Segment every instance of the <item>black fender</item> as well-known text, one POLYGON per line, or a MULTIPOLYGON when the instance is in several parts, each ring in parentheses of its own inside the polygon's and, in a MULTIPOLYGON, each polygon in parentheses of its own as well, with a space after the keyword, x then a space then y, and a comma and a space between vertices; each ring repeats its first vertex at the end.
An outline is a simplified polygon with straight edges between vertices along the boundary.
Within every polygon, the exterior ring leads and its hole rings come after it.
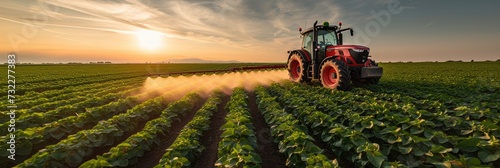
POLYGON ((339 58, 341 56, 331 56, 329 57, 328 57, 322 60, 321 63, 317 66, 319 66, 318 70, 318 74, 319 73, 321 66, 322 64, 323 66, 323 63, 329 60, 331 60, 339 58))
POLYGON ((305 59, 308 64, 309 62, 310 64, 311 60, 309 56, 308 54, 301 50, 291 50, 293 51, 288 51, 289 55, 287 59, 287 65, 288 63, 288 62, 291 56, 295 53, 297 53, 304 61, 305 59))

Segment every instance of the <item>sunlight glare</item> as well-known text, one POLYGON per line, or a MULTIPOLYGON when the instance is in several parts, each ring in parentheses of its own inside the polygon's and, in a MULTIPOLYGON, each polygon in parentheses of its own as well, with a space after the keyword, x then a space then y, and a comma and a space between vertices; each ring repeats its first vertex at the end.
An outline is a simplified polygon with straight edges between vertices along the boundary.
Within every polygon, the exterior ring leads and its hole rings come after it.
POLYGON ((162 33, 157 32, 155 31, 143 29, 136 31, 136 35, 138 40, 138 45, 142 48, 150 50, 156 49, 160 47, 162 43, 162 33))

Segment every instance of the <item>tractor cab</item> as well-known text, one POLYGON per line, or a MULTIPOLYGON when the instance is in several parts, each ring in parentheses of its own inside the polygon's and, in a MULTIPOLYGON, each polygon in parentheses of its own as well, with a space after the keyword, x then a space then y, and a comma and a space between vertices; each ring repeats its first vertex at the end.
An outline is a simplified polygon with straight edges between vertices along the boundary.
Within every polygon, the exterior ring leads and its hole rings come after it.
POLYGON ((368 61, 369 48, 364 46, 354 45, 343 45, 343 32, 348 31, 351 36, 353 36, 354 32, 352 28, 347 28, 341 29, 342 23, 339 23, 339 25, 329 26, 329 22, 326 22, 321 25, 316 25, 315 29, 312 27, 303 32, 300 30, 301 35, 302 39, 302 49, 307 51, 308 55, 312 56, 316 60, 322 60, 328 57, 335 56, 343 56, 345 51, 350 54, 353 54, 354 58, 351 60, 347 58, 347 64, 354 64, 354 66, 361 66, 368 61), (312 44, 314 40, 316 43, 312 44), (360 52, 359 54, 356 52, 360 52))
MULTIPOLYGON (((315 45, 320 48, 318 49, 326 48, 326 46, 331 46, 335 45, 340 44, 338 40, 336 31, 332 28, 333 29, 322 29, 318 30, 317 40, 317 44, 315 45)), ((302 36, 303 40, 302 41, 302 48, 310 53, 312 53, 312 47, 313 49, 312 43, 314 38, 313 37, 314 34, 311 29, 310 31, 303 32, 302 36)))

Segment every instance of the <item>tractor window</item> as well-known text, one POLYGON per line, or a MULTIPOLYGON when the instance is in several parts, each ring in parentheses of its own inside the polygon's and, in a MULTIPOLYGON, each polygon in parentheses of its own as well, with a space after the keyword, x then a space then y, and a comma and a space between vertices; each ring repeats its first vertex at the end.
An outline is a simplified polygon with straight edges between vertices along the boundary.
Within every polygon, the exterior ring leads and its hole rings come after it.
POLYGON ((313 33, 311 32, 309 33, 304 35, 303 39, 302 48, 304 48, 306 51, 311 52, 312 46, 312 42, 313 38, 312 40, 313 33))
POLYGON ((336 32, 333 30, 319 30, 318 33, 318 46, 323 47, 331 45, 337 45, 337 41, 336 32))

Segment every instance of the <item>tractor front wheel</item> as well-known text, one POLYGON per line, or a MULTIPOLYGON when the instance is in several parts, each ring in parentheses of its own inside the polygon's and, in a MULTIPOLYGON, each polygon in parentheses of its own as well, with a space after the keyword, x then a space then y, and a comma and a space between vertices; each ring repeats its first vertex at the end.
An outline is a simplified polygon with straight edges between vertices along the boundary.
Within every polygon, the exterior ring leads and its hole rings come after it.
POLYGON ((291 55, 288 61, 288 69, 289 75, 291 80, 295 82, 302 82, 300 83, 306 82, 310 82, 310 80, 312 79, 308 78, 307 73, 308 65, 304 59, 296 53, 295 53, 291 55))
POLYGON ((351 87, 350 82, 350 72, 346 65, 341 61, 340 60, 330 59, 331 60, 326 60, 321 66, 320 79, 323 86, 327 88, 333 89, 337 89, 347 91, 345 90, 350 90, 351 87))

